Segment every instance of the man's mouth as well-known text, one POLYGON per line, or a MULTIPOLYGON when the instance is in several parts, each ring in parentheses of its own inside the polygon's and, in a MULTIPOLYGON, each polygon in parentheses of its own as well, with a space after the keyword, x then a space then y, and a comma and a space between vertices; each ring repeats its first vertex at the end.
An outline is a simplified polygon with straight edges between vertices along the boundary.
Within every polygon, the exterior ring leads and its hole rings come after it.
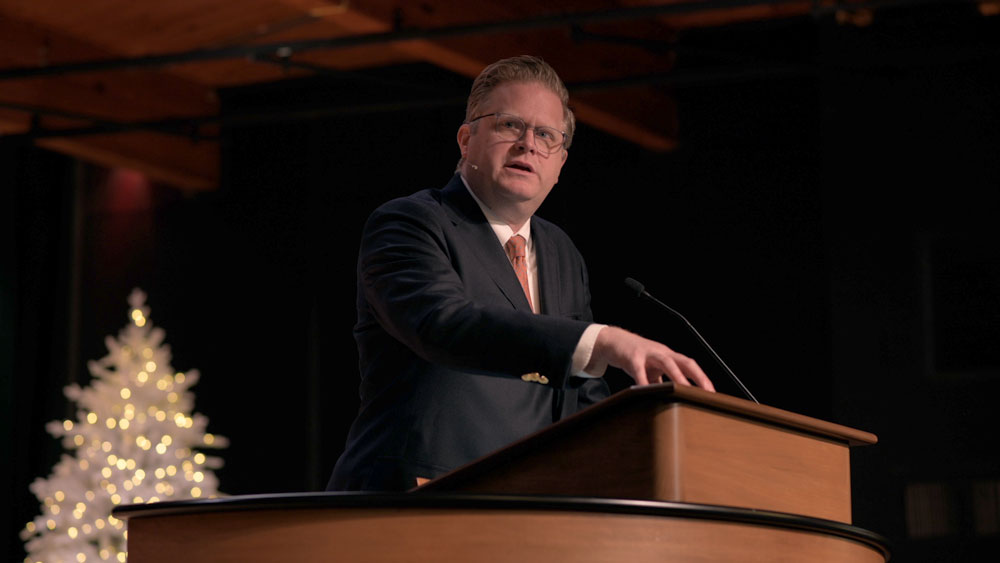
POLYGON ((533 168, 528 164, 523 162, 516 161, 512 162, 506 163, 506 167, 509 168, 530 173, 533 172, 533 168))

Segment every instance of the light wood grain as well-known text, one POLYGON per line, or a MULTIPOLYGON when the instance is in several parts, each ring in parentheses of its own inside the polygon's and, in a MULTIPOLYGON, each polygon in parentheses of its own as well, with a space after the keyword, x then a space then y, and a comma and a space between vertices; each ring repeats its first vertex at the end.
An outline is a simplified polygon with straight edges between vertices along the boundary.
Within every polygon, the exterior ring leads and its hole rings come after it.
POLYGON ((280 561, 425 562, 460 561, 575 562, 758 562, 872 563, 885 561, 881 553, 866 544, 831 535, 761 525, 640 515, 546 511, 451 509, 359 509, 270 510, 129 518, 129 563, 247 563, 280 561))
POLYGON ((662 468, 656 472, 669 480, 656 492, 655 499, 745 507, 798 514, 847 523, 851 523, 850 471, 848 447, 844 444, 790 430, 740 418, 734 415, 681 404, 672 404, 661 413, 655 426, 657 453, 662 468))
POLYGON ((782 512, 846 523, 852 522, 851 512, 849 446, 876 442, 875 435, 836 424, 718 394, 667 385, 656 388, 634 388, 423 486, 418 491, 452 491, 486 493, 547 494, 699 503, 782 512))

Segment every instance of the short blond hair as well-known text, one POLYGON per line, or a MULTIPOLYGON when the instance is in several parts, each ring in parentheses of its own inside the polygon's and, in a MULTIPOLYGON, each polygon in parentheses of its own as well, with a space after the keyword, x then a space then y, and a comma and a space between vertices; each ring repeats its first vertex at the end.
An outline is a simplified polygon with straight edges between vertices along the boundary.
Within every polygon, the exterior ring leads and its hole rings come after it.
POLYGON ((528 55, 523 55, 499 60, 486 67, 477 77, 473 83, 467 103, 465 120, 466 124, 479 115, 482 106, 494 89, 503 84, 515 82, 539 83, 557 95, 562 102, 564 118, 564 130, 566 135, 565 148, 570 146, 575 130, 575 117, 568 103, 569 95, 564 84, 554 69, 541 58, 528 55))

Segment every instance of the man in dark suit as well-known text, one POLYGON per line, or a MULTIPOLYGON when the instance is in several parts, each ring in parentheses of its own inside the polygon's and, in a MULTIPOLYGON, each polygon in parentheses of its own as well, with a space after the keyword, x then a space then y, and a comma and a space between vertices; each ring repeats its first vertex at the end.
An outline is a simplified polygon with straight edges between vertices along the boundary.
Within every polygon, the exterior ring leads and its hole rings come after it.
POLYGON ((361 367, 361 407, 328 487, 332 490, 403 490, 440 475, 540 429, 607 396, 609 390, 601 377, 609 364, 623 369, 640 385, 669 379, 680 385, 696 384, 712 390, 711 382, 692 359, 622 329, 592 323, 587 272, 582 258, 567 235, 556 226, 533 215, 558 180, 576 126, 564 85, 550 66, 535 57, 515 57, 489 65, 474 82, 457 140, 462 155, 456 175, 444 189, 423 191, 385 204, 370 217, 364 229, 358 267, 358 322, 355 328, 361 367))

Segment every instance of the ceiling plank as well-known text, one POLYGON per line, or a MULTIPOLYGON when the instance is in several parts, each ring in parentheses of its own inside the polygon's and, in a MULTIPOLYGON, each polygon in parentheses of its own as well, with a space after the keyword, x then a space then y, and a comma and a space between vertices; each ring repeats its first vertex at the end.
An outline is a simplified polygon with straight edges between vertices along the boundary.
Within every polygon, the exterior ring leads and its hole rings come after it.
POLYGON ((110 135, 96 135, 83 138, 53 138, 36 141, 38 146, 112 168, 123 167, 140 171, 152 180, 186 190, 197 191, 213 190, 218 188, 219 155, 217 143, 203 141, 195 143, 180 138, 147 132, 129 132, 110 135))
MULTIPOLYGON (((56 110, 55 114, 88 116, 101 121, 123 123, 178 117, 212 116, 219 111, 214 89, 154 70, 125 70, 0 81, 0 105, 7 104, 0 116, 0 129, 9 134, 27 133, 33 112, 41 116, 41 125, 48 128, 64 126, 81 127, 87 121, 44 117, 46 109, 56 110), (36 108, 38 111, 14 111, 18 107, 36 108)), ((218 149, 214 142, 194 143, 188 139, 153 133, 125 134, 39 139, 38 145, 107 166, 131 166, 149 174, 153 179, 188 189, 210 189, 218 183, 218 149)), ((0 66, 13 67, 107 58, 113 54, 87 43, 33 23, 0 16, 0 66)))
MULTIPOLYGON (((487 64, 504 57, 524 53, 538 54, 556 67, 566 82, 594 79, 600 69, 602 78, 609 73, 622 76, 632 72, 663 72, 671 66, 671 58, 649 53, 635 47, 626 58, 619 52, 611 52, 603 45, 576 45, 565 31, 554 29, 540 34, 536 32, 515 32, 432 41, 414 40, 390 44, 392 49, 469 77, 476 77, 487 64)), ((677 123, 674 115, 661 115, 641 120, 622 117, 620 100, 602 96, 575 96, 571 102, 579 119, 596 128, 631 141, 650 150, 661 151, 668 150, 676 145, 674 129, 665 128, 677 123), (660 124, 661 128, 652 128, 651 124, 660 124)), ((449 18, 442 14, 465 14, 469 12, 431 9, 423 5, 401 16, 394 3, 383 1, 373 1, 360 6, 351 5, 343 11, 328 17, 357 34, 389 32, 392 28, 392 18, 403 17, 407 25, 427 28, 466 23, 455 17, 449 18)), ((476 16, 510 17, 509 13, 496 11, 496 5, 479 5, 476 16), (486 12, 486 6, 493 7, 493 12, 486 12)), ((654 113, 671 113, 675 106, 662 94, 662 103, 652 105, 654 113)), ((309 0, 281 0, 296 5, 305 5, 309 0)), ((323 60, 322 55, 314 55, 316 59, 323 60)))

